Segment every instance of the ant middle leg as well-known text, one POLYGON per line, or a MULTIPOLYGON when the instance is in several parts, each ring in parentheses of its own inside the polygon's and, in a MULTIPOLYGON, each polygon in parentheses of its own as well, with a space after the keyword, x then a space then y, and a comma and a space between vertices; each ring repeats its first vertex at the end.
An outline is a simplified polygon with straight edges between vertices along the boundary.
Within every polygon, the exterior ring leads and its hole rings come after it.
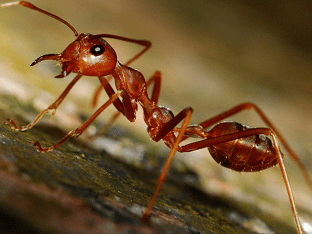
POLYGON ((110 99, 106 102, 99 108, 97 110, 91 117, 76 129, 71 131, 64 137, 58 142, 55 145, 48 147, 45 148, 41 146, 41 144, 37 141, 36 141, 33 143, 36 147, 38 152, 48 152, 52 150, 57 148, 68 140, 72 137, 78 138, 83 132, 98 116, 100 114, 119 97, 122 93, 122 91, 119 91, 110 97, 110 99))

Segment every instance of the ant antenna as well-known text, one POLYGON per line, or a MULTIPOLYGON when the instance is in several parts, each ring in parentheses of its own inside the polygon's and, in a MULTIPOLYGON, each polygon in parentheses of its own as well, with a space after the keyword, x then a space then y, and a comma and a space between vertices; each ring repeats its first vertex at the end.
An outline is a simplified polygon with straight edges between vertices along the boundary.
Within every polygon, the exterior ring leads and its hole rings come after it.
POLYGON ((28 2, 24 1, 17 1, 19 2, 14 2, 3 4, 2 4, 0 8, 2 8, 17 5, 21 5, 30 9, 35 10, 51 17, 61 22, 70 28, 74 33, 77 38, 79 35, 75 28, 66 21, 59 17, 53 14, 43 10, 39 8, 28 2))

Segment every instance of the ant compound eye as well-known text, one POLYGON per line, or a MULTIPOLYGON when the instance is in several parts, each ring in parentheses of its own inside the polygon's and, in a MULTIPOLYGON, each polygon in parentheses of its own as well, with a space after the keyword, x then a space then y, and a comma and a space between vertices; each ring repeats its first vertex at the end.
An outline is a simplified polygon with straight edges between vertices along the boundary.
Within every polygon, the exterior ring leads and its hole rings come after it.
POLYGON ((96 56, 100 55, 104 53, 105 49, 103 45, 96 45, 92 47, 90 51, 91 51, 92 54, 96 56))

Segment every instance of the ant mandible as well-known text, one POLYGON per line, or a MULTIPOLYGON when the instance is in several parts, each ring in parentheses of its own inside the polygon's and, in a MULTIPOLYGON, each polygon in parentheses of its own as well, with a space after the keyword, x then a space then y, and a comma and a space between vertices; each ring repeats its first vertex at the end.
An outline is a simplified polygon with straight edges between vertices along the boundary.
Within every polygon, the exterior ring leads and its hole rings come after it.
MULTIPOLYGON (((312 189, 312 182, 304 166, 285 140, 262 111, 254 103, 244 103, 222 113, 199 124, 189 125, 190 119, 193 111, 191 107, 185 109, 175 116, 168 107, 157 106, 161 82, 161 74, 157 71, 147 82, 140 72, 129 67, 130 63, 137 59, 151 47, 151 42, 143 40, 137 40, 109 34, 102 34, 94 35, 87 33, 78 34, 74 27, 60 17, 43 10, 26 1, 1 4, 0 8, 19 5, 35 10, 51 17, 61 22, 67 26, 74 32, 76 38, 61 54, 49 54, 41 56, 33 62, 31 66, 45 60, 54 60, 60 63, 62 73, 55 78, 64 78, 72 72, 77 74, 57 100, 46 109, 40 112, 33 122, 19 128, 12 119, 8 119, 6 123, 11 124, 13 129, 23 131, 32 128, 44 114, 51 111, 53 117, 56 110, 71 89, 82 76, 97 76, 101 84, 95 93, 93 100, 95 106, 100 91, 103 87, 109 98, 88 120, 76 129, 70 132, 56 144, 44 149, 39 142, 33 142, 39 152, 48 152, 58 147, 72 137, 78 138, 88 126, 111 104, 131 122, 135 121, 138 104, 143 108, 144 118, 150 138, 157 142, 162 139, 167 146, 171 149, 158 180, 156 189, 142 217, 142 221, 147 221, 154 203, 164 181, 170 165, 176 152, 189 152, 208 147, 209 152, 216 162, 223 166, 239 172, 253 172, 260 171, 278 164, 281 170, 286 187, 295 221, 297 232, 302 233, 302 228, 296 208, 294 199, 283 161, 283 156, 277 142, 277 137, 294 161, 298 164, 310 188, 312 189), (123 65, 118 62, 116 52, 103 38, 110 38, 142 45, 144 49, 123 65), (218 123, 224 119, 241 111, 253 109, 266 124, 269 128, 253 128, 230 121, 218 123), (190 137, 195 138, 202 138, 198 141, 181 146, 181 142, 190 137), (109 83, 111 77, 115 79, 116 93, 109 83), (147 93, 147 89, 153 82, 153 88, 151 98, 147 93), (209 132, 204 130, 216 124, 209 132), (182 121, 181 127, 176 126, 182 121)), ((111 121, 117 118, 116 114, 111 121)))

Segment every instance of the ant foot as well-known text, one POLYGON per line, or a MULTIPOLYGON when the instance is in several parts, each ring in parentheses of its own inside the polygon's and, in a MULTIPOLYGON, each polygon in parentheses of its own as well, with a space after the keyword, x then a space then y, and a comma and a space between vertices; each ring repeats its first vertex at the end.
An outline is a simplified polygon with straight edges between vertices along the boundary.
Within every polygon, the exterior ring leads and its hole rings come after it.
POLYGON ((42 152, 43 153, 48 152, 54 149, 52 145, 52 147, 49 147, 43 148, 39 142, 38 141, 35 141, 31 142, 32 145, 36 147, 36 149, 38 152, 42 152))

